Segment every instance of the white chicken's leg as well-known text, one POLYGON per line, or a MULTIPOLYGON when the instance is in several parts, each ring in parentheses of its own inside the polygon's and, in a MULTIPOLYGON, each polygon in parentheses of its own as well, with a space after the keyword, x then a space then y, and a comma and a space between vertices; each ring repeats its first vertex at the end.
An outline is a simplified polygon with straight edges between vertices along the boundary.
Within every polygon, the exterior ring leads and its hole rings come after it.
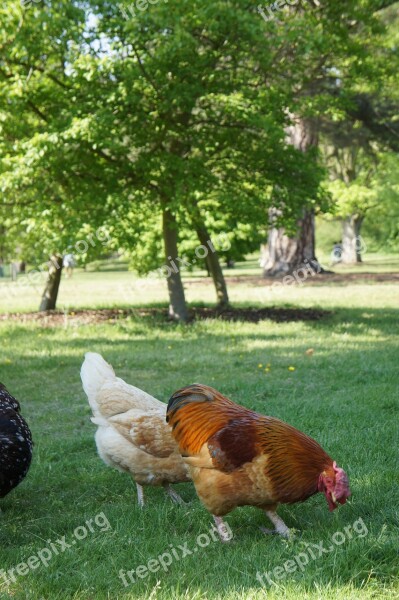
POLYGON ((213 515, 213 517, 221 542, 225 543, 229 542, 232 538, 231 529, 229 532, 229 529, 224 522, 222 518, 217 516, 213 515))
POLYGON ((184 505, 185 503, 179 494, 174 490, 170 484, 164 484, 164 489, 167 494, 167 496, 168 494, 174 503, 184 505))
POLYGON ((286 538, 290 538, 290 531, 284 522, 274 510, 265 510, 266 514, 270 520, 275 526, 275 530, 271 530, 261 527, 261 530, 265 533, 277 533, 281 535, 286 538))
POLYGON ((137 498, 139 507, 142 508, 144 507, 144 496, 143 487, 139 484, 136 481, 137 494, 137 498))

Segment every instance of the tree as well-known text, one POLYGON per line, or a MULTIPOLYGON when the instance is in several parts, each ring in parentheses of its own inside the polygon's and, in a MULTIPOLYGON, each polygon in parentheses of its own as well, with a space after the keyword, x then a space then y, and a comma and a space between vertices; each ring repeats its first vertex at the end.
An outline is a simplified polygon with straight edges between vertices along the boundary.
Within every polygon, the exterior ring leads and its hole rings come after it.
POLYGON ((376 205, 370 209, 364 224, 365 236, 374 243, 379 250, 397 252, 399 248, 399 162, 397 154, 390 154, 386 153, 381 159, 374 183, 377 189, 376 196, 378 201, 376 205))
MULTIPOLYGON (((210 0, 168 5, 159 2, 136 14, 134 19, 126 20, 117 5, 106 0, 96 1, 59 0, 56 8, 45 3, 23 10, 16 0, 0 11, 5 24, 0 40, 3 50, 0 78, 3 131, 0 182, 3 197, 16 219, 34 213, 39 228, 42 216, 55 222, 66 208, 72 233, 87 225, 94 228, 103 223, 112 233, 115 243, 132 250, 140 246, 147 227, 144 217, 151 214, 150 222, 162 222, 159 232, 163 237, 165 262, 178 260, 180 238, 179 225, 200 213, 202 222, 206 221, 202 203, 210 198, 220 214, 234 215, 234 222, 253 221, 252 215, 269 208, 273 187, 278 186, 282 197, 281 214, 298 212, 305 196, 316 196, 321 175, 306 158, 285 143, 286 112, 292 92, 289 82, 271 69, 277 38, 264 36, 264 23, 254 8, 251 12, 243 0, 216 4, 210 0)), ((167 277, 171 318, 184 321, 188 316, 180 270, 174 271, 167 277)), ((216 254, 211 266, 221 302, 227 302, 216 254)), ((202 224, 197 234, 205 235, 202 224)))
MULTIPOLYGON (((289 236, 284 227, 271 227, 268 232, 268 240, 267 245, 262 247, 261 265, 265 276, 279 276, 282 274, 291 273, 301 267, 311 267, 319 273, 324 270, 319 263, 315 255, 315 217, 313 209, 304 209, 302 218, 297 221, 297 232, 295 236, 289 236)), ((270 211, 269 223, 272 225, 275 217, 274 210, 270 211)))
MULTIPOLYGON (((206 262, 209 273, 212 277, 215 286, 218 303, 219 308, 226 308, 229 304, 229 300, 226 283, 222 271, 217 250, 216 249, 207 253, 206 262)), ((203 247, 206 248, 208 243, 211 238, 204 222, 200 221, 196 223, 195 228, 200 242, 203 247)))
POLYGON ((394 240, 397 234, 397 220, 393 219, 399 191, 397 174, 398 162, 396 156, 389 153, 379 153, 374 156, 372 161, 362 156, 352 157, 352 166, 350 178, 345 180, 337 178, 330 183, 330 189, 335 202, 333 216, 341 219, 343 224, 342 253, 341 258, 343 263, 349 263, 362 262, 362 253, 366 248, 364 240, 361 234, 361 229, 366 217, 374 223, 373 236, 376 240, 382 237, 379 231, 388 232, 385 239, 394 240))
MULTIPOLYGON (((179 269, 170 268, 167 278, 170 302, 169 311, 170 316, 177 320, 188 321, 188 313, 185 300, 184 291, 179 269)), ((165 258, 175 264, 179 256, 178 248, 177 225, 176 217, 167 206, 163 211, 163 235, 165 247, 165 258)))
POLYGON ((397 107, 392 98, 388 98, 380 92, 378 96, 372 97, 363 93, 355 96, 343 120, 336 124, 325 124, 323 148, 326 162, 329 167, 330 179, 329 187, 334 200, 333 214, 342 220, 342 252, 341 259, 343 263, 362 262, 363 241, 361 235, 361 228, 366 217, 374 208, 381 207, 383 198, 389 201, 392 195, 384 192, 391 187, 392 173, 388 176, 389 166, 394 163, 390 159, 393 151, 399 151, 399 129, 396 117, 397 107))
POLYGON ((48 275, 44 292, 41 301, 39 311, 45 311, 54 310, 56 307, 57 298, 61 279, 62 268, 63 268, 62 256, 58 255, 53 255, 50 261, 48 275))
MULTIPOLYGON (((295 7, 284 12, 281 16, 280 27, 287 27, 295 20, 300 18, 302 23, 306 23, 314 39, 305 52, 304 65, 306 77, 296 90, 296 106, 288 107, 293 115, 294 126, 302 122, 298 130, 299 136, 294 134, 293 143, 300 142, 303 148, 316 147, 321 125, 327 121, 334 128, 342 113, 348 110, 351 98, 367 82, 368 87, 376 89, 382 85, 389 85, 389 79, 395 71, 389 61, 393 56, 393 49, 388 47, 387 41, 388 37, 384 12, 375 13, 391 6, 394 2, 372 2, 359 4, 352 2, 341 3, 337 1, 333 6, 329 3, 323 3, 319 10, 309 10, 295 7)), ((275 274, 287 272, 308 260, 317 264, 314 246, 314 208, 327 210, 328 205, 318 206, 310 200, 310 210, 304 212, 296 227, 297 234, 292 238, 281 228, 274 228, 270 231, 268 244, 264 249, 263 265, 266 274, 275 274)), ((272 212, 272 224, 276 217, 276 212, 272 212)), ((397 64, 396 57, 393 64, 397 64)))
MULTIPOLYGON (((314 206, 309 205, 302 210, 302 214, 296 224, 296 235, 291 238, 283 227, 273 226, 282 212, 275 209, 269 210, 269 223, 271 227, 268 233, 268 240, 267 245, 262 247, 261 265, 265 276, 272 276, 290 273, 307 264, 318 272, 323 270, 315 255, 315 221, 314 206)), ((318 125, 316 119, 294 118, 292 124, 287 130, 289 141, 296 149, 303 153, 311 152, 316 161, 317 157, 314 151, 318 146, 318 125)))

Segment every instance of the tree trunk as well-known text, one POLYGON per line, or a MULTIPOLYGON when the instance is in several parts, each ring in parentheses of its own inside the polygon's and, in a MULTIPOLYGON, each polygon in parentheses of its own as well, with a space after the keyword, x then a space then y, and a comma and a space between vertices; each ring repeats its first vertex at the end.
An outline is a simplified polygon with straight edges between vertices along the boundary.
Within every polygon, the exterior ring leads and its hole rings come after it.
POLYGON ((218 306, 221 308, 225 308, 229 305, 229 301, 226 283, 221 266, 218 254, 212 243, 210 244, 211 240, 210 235, 204 223, 196 225, 196 231, 201 245, 209 251, 206 257, 207 265, 215 286, 218 306))
POLYGON ((18 266, 16 262, 12 262, 10 265, 11 275, 11 279, 13 282, 17 281, 18 266))
MULTIPOLYGON (((261 247, 261 264, 264 276, 278 276, 290 273, 299 268, 305 266, 309 263, 318 273, 323 271, 315 255, 315 222, 313 210, 305 209, 302 217, 298 222, 298 233, 293 239, 284 234, 284 229, 272 227, 269 231, 267 244, 261 247)), ((318 146, 318 125, 315 119, 294 118, 294 122, 287 130, 287 136, 289 141, 294 147, 302 152, 307 152, 310 148, 318 146)), ((278 214, 274 208, 268 213, 272 224, 278 214)))
POLYGON ((170 302, 169 307, 169 316, 173 319, 178 321, 187 322, 188 318, 188 311, 186 303, 184 289, 181 278, 178 257, 177 234, 177 225, 175 215, 166 207, 163 211, 163 233, 166 263, 163 268, 166 269, 166 275, 170 302))
MULTIPOLYGON (((283 228, 273 228, 269 229, 267 244, 261 246, 261 267, 263 268, 264 276, 274 276, 288 273, 292 270, 292 266, 295 259, 297 244, 296 240, 285 235, 283 228)), ((269 211, 271 223, 273 220, 274 208, 269 211)))
POLYGON ((357 214, 353 214, 344 219, 342 225, 343 225, 342 248, 342 263, 349 264, 362 262, 362 244, 360 234, 361 228, 364 218, 364 217, 357 214))
POLYGON ((298 222, 298 233, 296 237, 291 238, 284 234, 284 228, 273 228, 269 230, 268 241, 261 249, 261 265, 265 277, 278 276, 291 273, 297 269, 309 265, 318 273, 324 272, 315 255, 315 232, 314 215, 313 211, 305 210, 304 215, 298 222))
POLYGON ((43 293, 39 310, 41 312, 55 309, 57 300, 63 264, 61 255, 53 255, 49 264, 49 269, 45 289, 43 293))

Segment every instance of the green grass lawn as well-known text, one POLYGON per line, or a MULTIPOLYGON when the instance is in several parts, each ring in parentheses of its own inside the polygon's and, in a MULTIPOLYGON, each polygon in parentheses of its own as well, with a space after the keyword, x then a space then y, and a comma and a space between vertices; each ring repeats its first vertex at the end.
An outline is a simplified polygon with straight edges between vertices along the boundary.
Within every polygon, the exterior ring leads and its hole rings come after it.
MULTIPOLYGON (((0 574, 0 599, 64 600, 121 599, 200 600, 285 598, 346 600, 399 597, 398 561, 398 416, 398 284, 392 283, 319 284, 284 288, 284 293, 260 298, 257 286, 242 281, 231 286, 232 300, 240 302, 327 308, 334 314, 319 322, 277 323, 265 320, 257 324, 204 321, 185 326, 132 317, 94 325, 82 325, 71 316, 60 328, 33 322, 0 321, 0 379, 20 400, 35 440, 34 459, 27 479, 0 503, 0 569, 10 570, 27 561, 36 566, 25 573, 24 569, 6 584, 0 574), (304 503, 278 509, 288 526, 298 531, 292 541, 262 534, 259 525, 270 526, 261 512, 252 507, 238 509, 226 517, 235 537, 229 546, 213 541, 201 548, 213 522, 189 483, 176 487, 188 504, 183 507, 175 507, 160 489, 146 489, 147 506, 141 511, 136 504, 135 487, 129 477, 105 467, 97 456, 88 404, 81 387, 79 372, 85 351, 99 351, 125 380, 166 401, 176 388, 197 381, 214 386, 238 402, 266 414, 278 416, 316 438, 349 475, 353 494, 346 505, 330 514, 324 497, 320 493, 304 503), (175 552, 170 565, 155 572, 142 570, 143 578, 125 587, 118 574, 147 564, 161 555, 175 552), (302 569, 291 570, 298 556, 313 549, 314 555, 302 569), (33 558, 45 548, 52 552, 47 566, 33 558), (256 574, 267 572, 274 583, 260 583, 256 574), (318 557, 321 542, 328 551, 318 557), (312 357, 304 354, 309 347, 315 349, 312 357), (184 557, 181 545, 192 552, 184 557), (63 537, 69 548, 56 542, 63 537), (291 573, 277 568, 290 565, 291 573)), ((105 306, 162 302, 167 298, 162 288, 151 284, 132 299, 116 292, 132 279, 128 273, 76 273, 73 279, 62 283, 60 305, 70 310, 82 306, 105 306)), ((211 302, 214 292, 208 284, 186 279, 189 300, 211 302)), ((0 296, 0 311, 35 309, 37 302, 29 289, 16 303, 0 296)))

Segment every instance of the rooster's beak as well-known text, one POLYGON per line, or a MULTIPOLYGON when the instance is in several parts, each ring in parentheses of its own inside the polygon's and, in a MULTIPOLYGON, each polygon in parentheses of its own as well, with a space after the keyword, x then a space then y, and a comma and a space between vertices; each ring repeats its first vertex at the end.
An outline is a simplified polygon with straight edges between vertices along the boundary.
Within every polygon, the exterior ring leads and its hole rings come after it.
POLYGON ((329 509, 331 512, 335 510, 338 506, 338 502, 334 493, 330 492, 326 492, 325 494, 327 501, 329 509))

